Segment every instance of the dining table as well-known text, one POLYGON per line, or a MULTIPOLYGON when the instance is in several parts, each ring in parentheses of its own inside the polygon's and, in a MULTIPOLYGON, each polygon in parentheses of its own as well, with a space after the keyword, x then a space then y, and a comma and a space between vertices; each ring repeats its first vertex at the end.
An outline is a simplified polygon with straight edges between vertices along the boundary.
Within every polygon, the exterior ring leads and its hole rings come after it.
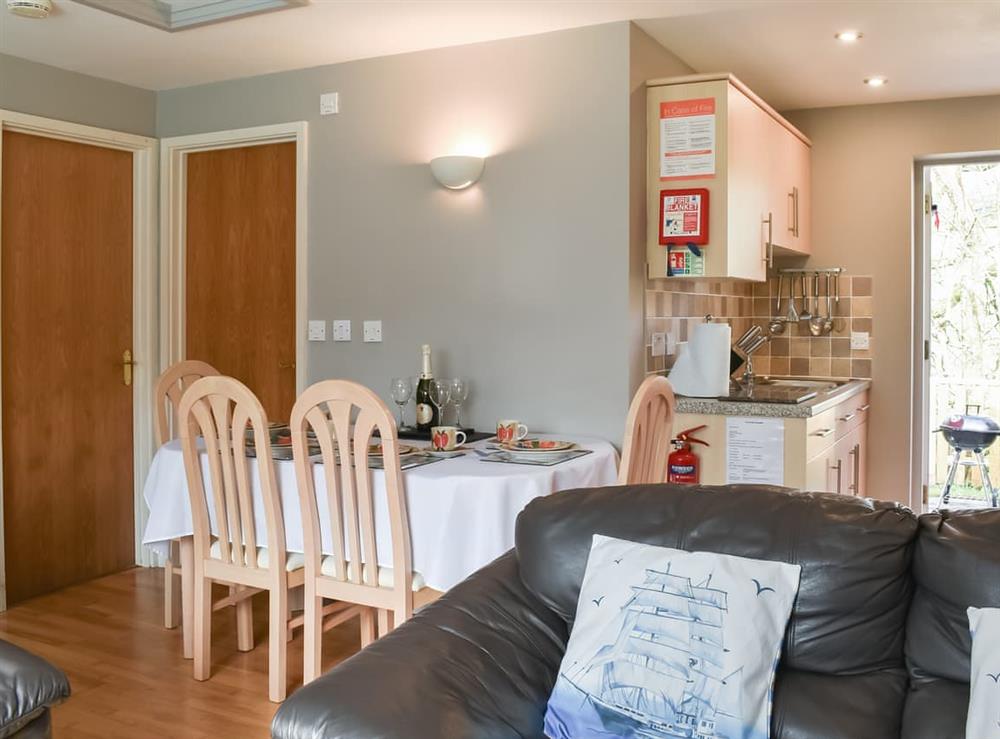
MULTIPOLYGON (((462 455, 407 467, 412 461, 402 459, 413 568, 430 588, 444 592, 513 547, 516 517, 531 500, 559 491, 610 485, 616 483, 618 458, 615 448, 603 439, 559 434, 558 439, 573 442, 588 453, 550 466, 492 461, 486 455, 494 448, 488 440, 467 444, 462 455)), ((149 513, 142 543, 166 560, 171 541, 179 540, 182 576, 182 600, 190 597, 189 573, 193 555, 193 527, 184 461, 179 439, 164 444, 154 456, 144 487, 144 497, 149 513)), ((273 460, 283 513, 287 552, 303 552, 303 526, 294 463, 290 460, 273 460)), ((371 470, 378 561, 391 561, 392 550, 383 470, 371 470)), ((262 512, 258 465, 249 463, 249 478, 255 502, 255 527, 258 546, 266 546, 266 527, 262 512)), ((325 479, 321 460, 313 465, 317 499, 325 499, 325 479)), ((325 524, 321 531, 323 553, 332 553, 331 534, 325 524)), ((206 495, 212 494, 207 468, 207 456, 201 454, 206 495)), ((185 628, 185 653, 189 653, 190 631, 185 628)), ((534 434, 534 438, 555 439, 556 435, 534 434)), ((184 607, 185 621, 191 609, 184 607)))

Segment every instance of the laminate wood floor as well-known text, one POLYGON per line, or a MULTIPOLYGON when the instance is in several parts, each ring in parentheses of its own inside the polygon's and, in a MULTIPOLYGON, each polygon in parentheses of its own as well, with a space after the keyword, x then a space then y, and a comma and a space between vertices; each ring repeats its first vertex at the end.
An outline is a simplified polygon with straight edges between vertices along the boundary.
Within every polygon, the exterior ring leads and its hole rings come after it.
MULTIPOLYGON (((206 683, 192 678, 192 662, 182 658, 180 630, 163 629, 162 569, 135 568, 25 602, 0 615, 0 637, 51 660, 69 675, 73 696, 53 711, 55 739, 144 739, 148 737, 168 737, 180 739, 269 738, 269 725, 277 706, 267 699, 267 622, 266 593, 254 597, 255 650, 244 654, 236 650, 235 609, 229 608, 215 613, 213 620, 213 675, 206 683)), ((324 671, 360 649, 360 627, 356 618, 324 634, 324 671)), ((302 631, 297 630, 288 652, 290 694, 301 683, 302 631)))

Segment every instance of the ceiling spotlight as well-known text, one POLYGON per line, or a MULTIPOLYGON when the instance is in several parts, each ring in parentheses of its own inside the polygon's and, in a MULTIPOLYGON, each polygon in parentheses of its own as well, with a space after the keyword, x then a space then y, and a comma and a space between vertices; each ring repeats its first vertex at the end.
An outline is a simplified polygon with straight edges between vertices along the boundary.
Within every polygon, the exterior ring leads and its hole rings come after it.
POLYGON ((835 38, 840 41, 847 43, 852 43, 861 39, 863 35, 860 31, 852 30, 845 30, 835 34, 835 38))
POLYGON ((881 87, 887 84, 888 82, 887 78, 880 76, 875 76, 864 79, 864 84, 865 84, 871 87, 881 87))
POLYGON ((40 19, 48 16, 52 8, 51 0, 7 0, 7 8, 13 14, 24 17, 40 19))

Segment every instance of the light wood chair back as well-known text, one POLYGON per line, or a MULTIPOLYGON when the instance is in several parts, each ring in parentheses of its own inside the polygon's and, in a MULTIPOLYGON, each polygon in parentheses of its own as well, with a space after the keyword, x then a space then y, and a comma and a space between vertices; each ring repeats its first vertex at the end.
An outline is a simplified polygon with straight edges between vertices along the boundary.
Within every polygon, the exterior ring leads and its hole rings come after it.
MULTIPOLYGON (((320 613, 324 597, 376 609, 383 632, 391 613, 394 627, 413 615, 414 601, 409 524, 399 454, 397 428, 391 412, 376 394, 360 384, 343 380, 327 380, 311 386, 299 397, 291 413, 292 443, 303 519, 305 566, 304 682, 308 682, 319 673, 321 641, 320 613), (381 443, 392 553, 390 562, 382 562, 378 554, 368 445, 381 443), (314 463, 309 450, 310 431, 315 435, 323 466, 324 496, 317 498, 314 463), (379 567, 392 568, 392 587, 379 586, 379 567), (323 529, 329 532, 332 551, 324 557, 321 536, 323 529), (322 573, 324 559, 327 563, 328 574, 322 573)), ((362 643, 368 642, 364 618, 362 624, 362 643)))
POLYGON ((221 373, 208 363, 197 360, 184 360, 174 364, 165 370, 156 381, 153 396, 155 412, 157 446, 161 446, 168 441, 179 436, 177 421, 177 410, 184 391, 194 382, 203 377, 220 375, 221 373))
POLYGON ((284 571, 285 534, 266 415, 261 403, 246 385, 231 377, 213 376, 197 380, 183 393, 178 414, 191 505, 196 559, 208 558, 214 537, 219 549, 217 559, 230 566, 258 569, 253 493, 249 475, 250 460, 247 456, 248 434, 252 436, 260 480, 262 512, 266 523, 269 569, 284 571), (198 439, 199 435, 204 441, 212 493, 210 501, 205 490, 198 439), (213 519, 216 527, 214 536, 210 524, 213 519))
POLYGON ((666 483, 668 460, 676 401, 669 381, 664 376, 650 376, 641 384, 632 401, 627 418, 618 480, 619 484, 666 483))
MULTIPOLYGON (((155 429, 157 446, 161 446, 172 439, 179 437, 177 418, 177 410, 184 391, 194 382, 202 377, 220 375, 218 371, 208 363, 196 360, 186 360, 176 363, 165 370, 156 381, 153 393, 153 406, 155 410, 155 429)), ((181 620, 181 600, 175 586, 175 577, 180 574, 178 542, 171 542, 169 555, 164 564, 164 626, 169 629, 175 628, 181 620)), ((191 655, 190 634, 184 633, 185 656, 191 655)))
POLYGON ((207 680, 211 673, 211 620, 213 610, 233 604, 237 607, 238 648, 243 652, 253 648, 251 595, 258 590, 267 590, 269 602, 269 698, 277 703, 285 698, 287 687, 287 643, 292 629, 302 617, 290 618, 288 611, 288 589, 303 584, 304 572, 288 558, 280 496, 276 481, 267 418, 259 399, 243 384, 231 377, 211 376, 197 380, 183 393, 177 413, 193 519, 193 651, 195 680, 207 680), (247 454, 248 436, 253 440, 267 540, 267 566, 260 567, 255 523, 255 503, 247 454), (210 502, 206 494, 198 437, 203 438, 212 493, 210 502), (230 585, 230 595, 217 603, 212 602, 212 582, 230 585), (215 532, 210 528, 214 518, 215 532))

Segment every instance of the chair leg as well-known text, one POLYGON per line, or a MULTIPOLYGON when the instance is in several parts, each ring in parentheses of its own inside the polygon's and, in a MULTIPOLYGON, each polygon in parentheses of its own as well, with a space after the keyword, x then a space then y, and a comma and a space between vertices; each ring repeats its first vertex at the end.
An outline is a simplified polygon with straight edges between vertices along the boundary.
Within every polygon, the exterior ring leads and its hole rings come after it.
POLYGON ((307 684, 320 675, 322 667, 322 644, 323 598, 315 595, 315 584, 308 581, 305 586, 303 630, 303 685, 307 684))
POLYGON ((200 572, 194 574, 193 634, 194 650, 194 679, 201 681, 209 679, 211 672, 211 631, 212 609, 212 581, 200 572))
POLYGON ((377 637, 376 626, 376 618, 374 609, 367 608, 363 610, 360 615, 361 635, 361 647, 364 648, 375 641, 377 637))
MULTIPOLYGON (((240 652, 247 652, 253 650, 254 646, 252 605, 252 597, 247 597, 240 601, 236 604, 237 634, 237 647, 240 652)), ((235 589, 237 593, 247 588, 242 587, 238 587, 235 589)))
POLYGON ((181 593, 183 658, 192 659, 194 655, 194 639, 193 635, 194 611, 194 561, 193 536, 183 537, 179 542, 179 549, 181 569, 181 593))
POLYGON ((164 565, 164 626, 168 629, 175 629, 181 621, 181 599, 177 591, 175 577, 181 573, 174 563, 179 561, 179 544, 175 541, 170 541, 169 556, 164 565))
POLYGON ((286 696, 287 674, 287 633, 288 589, 284 582, 277 586, 272 586, 269 597, 269 699, 273 702, 282 702, 286 696))

